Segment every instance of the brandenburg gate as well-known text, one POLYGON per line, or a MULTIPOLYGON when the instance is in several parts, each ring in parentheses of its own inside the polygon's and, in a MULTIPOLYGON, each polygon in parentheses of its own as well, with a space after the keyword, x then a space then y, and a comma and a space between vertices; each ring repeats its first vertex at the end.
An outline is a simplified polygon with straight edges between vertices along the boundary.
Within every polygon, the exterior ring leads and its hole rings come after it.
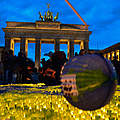
POLYGON ((45 13, 44 19, 40 12, 39 15, 40 13, 40 18, 41 20, 34 22, 36 23, 30 22, 6 22, 7 24, 6 28, 2 28, 5 33, 5 47, 7 50, 12 49, 14 52, 14 44, 16 43, 20 43, 20 51, 22 51, 27 57, 28 48, 28 44, 31 43, 35 43, 35 64, 36 68, 39 68, 40 63, 41 51, 41 44, 44 43, 50 43, 54 44, 54 51, 59 51, 60 49, 60 44, 67 44, 68 46, 68 50, 67 55, 68 53, 68 59, 74 56, 74 44, 78 44, 80 45, 80 49, 83 49, 88 50, 89 48, 89 36, 91 33, 92 32, 88 30, 88 24, 86 27, 86 25, 68 24, 63 24, 59 22, 56 21, 58 14, 54 17, 54 21, 53 19, 52 12, 51 13, 48 9, 47 14, 45 13))

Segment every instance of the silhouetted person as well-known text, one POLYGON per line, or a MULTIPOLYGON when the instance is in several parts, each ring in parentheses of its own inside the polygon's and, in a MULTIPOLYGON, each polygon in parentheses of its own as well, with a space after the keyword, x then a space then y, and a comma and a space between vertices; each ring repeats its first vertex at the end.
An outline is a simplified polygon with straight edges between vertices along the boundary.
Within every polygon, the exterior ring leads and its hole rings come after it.
POLYGON ((27 61, 26 62, 27 59, 25 55, 21 50, 18 54, 17 61, 17 63, 19 66, 18 81, 18 84, 20 82, 21 83, 25 81, 25 74, 26 74, 28 73, 25 73, 29 71, 26 71, 27 67, 26 63, 27 61))
POLYGON ((4 63, 0 62, 0 81, 4 82, 3 81, 3 64, 4 63))
POLYGON ((8 56, 8 83, 11 83, 13 78, 13 70, 12 70, 15 63, 14 60, 13 50, 9 50, 8 53, 9 53, 8 56))
POLYGON ((44 57, 43 59, 41 59, 42 68, 44 66, 46 62, 44 57))
POLYGON ((15 72, 13 72, 13 76, 12 83, 16 83, 17 77, 17 73, 15 72))
MULTIPOLYGON (((113 60, 111 61, 114 66, 115 67, 118 78, 119 80, 120 78, 120 73, 119 75, 120 69, 120 64, 118 60, 117 61, 117 56, 114 56, 113 60)), ((120 81, 118 81, 119 83, 120 85, 120 81)))
POLYGON ((15 56, 13 54, 13 50, 9 50, 9 56, 15 56))
POLYGON ((117 60, 117 56, 114 56, 113 60, 111 61, 113 64, 117 72, 118 72, 119 68, 119 61, 117 60))
POLYGON ((119 60, 119 64, 118 75, 118 83, 120 86, 120 62, 119 60))
MULTIPOLYGON (((51 58, 46 61, 45 60, 44 58, 41 63, 43 64, 42 68, 39 73, 40 73, 40 78, 42 78, 43 82, 48 85, 53 85, 57 84, 56 85, 61 83, 60 80, 60 72, 62 67, 66 61, 67 60, 66 57, 65 53, 62 51, 58 51, 54 53, 50 52, 48 53, 50 54, 45 54, 51 58)), ((41 82, 41 79, 40 80, 41 82)))
POLYGON ((79 53, 75 52, 75 56, 78 56, 78 54, 79 53))
POLYGON ((7 83, 8 81, 8 64, 9 58, 9 54, 7 50, 6 50, 1 54, 3 54, 2 57, 3 55, 2 60, 4 67, 4 83, 7 83))
POLYGON ((80 56, 86 54, 86 50, 82 49, 81 49, 79 53, 80 56))
POLYGON ((35 84, 39 83, 39 77, 37 72, 37 68, 34 68, 33 71, 32 75, 31 73, 33 83, 37 83, 35 84))

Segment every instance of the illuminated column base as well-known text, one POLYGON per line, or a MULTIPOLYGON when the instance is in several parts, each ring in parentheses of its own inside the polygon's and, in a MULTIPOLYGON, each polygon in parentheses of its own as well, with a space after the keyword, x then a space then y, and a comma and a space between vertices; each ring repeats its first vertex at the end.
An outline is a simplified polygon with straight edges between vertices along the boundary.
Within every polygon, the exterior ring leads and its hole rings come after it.
POLYGON ((111 61, 112 60, 114 59, 114 51, 111 53, 112 55, 111 61))
POLYGON ((120 49, 118 55, 119 53, 119 62, 120 60, 120 49))
POLYGON ((119 62, 120 56, 120 52, 119 54, 120 51, 118 49, 116 52, 117 59, 119 62))
POLYGON ((27 58, 28 55, 28 40, 26 40, 25 45, 25 54, 27 58))
POLYGON ((13 52, 13 56, 14 54, 14 39, 11 39, 11 44, 10 48, 13 52))
POLYGON ((106 58, 106 54, 104 54, 104 58, 106 58))
POLYGON ((74 55, 74 40, 69 40, 68 43, 68 59, 72 58, 74 55))
POLYGON ((84 49, 84 43, 85 42, 81 41, 80 46, 80 50, 84 49))
POLYGON ((110 53, 107 53, 107 57, 108 55, 107 59, 110 60, 110 53))

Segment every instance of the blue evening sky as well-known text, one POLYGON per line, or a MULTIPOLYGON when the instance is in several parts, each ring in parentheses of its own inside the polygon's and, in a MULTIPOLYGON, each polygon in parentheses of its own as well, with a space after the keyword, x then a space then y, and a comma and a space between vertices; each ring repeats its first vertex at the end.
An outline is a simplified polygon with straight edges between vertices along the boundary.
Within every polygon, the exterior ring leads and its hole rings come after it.
MULTIPOLYGON (((89 30, 92 31, 92 35, 90 36, 90 40, 89 45, 90 49, 103 49, 112 45, 119 42, 120 40, 119 33, 120 35, 120 0, 69 0, 69 1, 74 7, 86 22, 89 26, 90 24, 89 30)), ((39 19, 39 13, 38 15, 39 10, 44 16, 44 14, 47 10, 47 3, 50 3, 50 10, 54 13, 54 17, 58 11, 59 13, 59 17, 58 21, 62 23, 69 24, 83 24, 81 21, 67 4, 64 0, 0 0, 0 46, 4 46, 5 44, 4 38, 4 34, 1 28, 7 27, 6 26, 6 21, 28 22, 34 22, 39 19)), ((49 46, 44 44, 40 47, 42 47, 42 58, 44 53, 54 50, 54 46, 52 44, 48 47, 49 46)), ((33 44, 29 44, 29 49, 28 56, 34 60, 34 59, 35 53, 34 55, 35 45, 33 44)), ((18 50, 20 46, 19 44, 15 44, 15 54, 17 55, 18 50)), ((61 45, 61 50, 65 50, 66 54, 67 52, 67 46, 65 45, 61 45)), ((79 51, 79 46, 75 46, 75 51, 79 51)))

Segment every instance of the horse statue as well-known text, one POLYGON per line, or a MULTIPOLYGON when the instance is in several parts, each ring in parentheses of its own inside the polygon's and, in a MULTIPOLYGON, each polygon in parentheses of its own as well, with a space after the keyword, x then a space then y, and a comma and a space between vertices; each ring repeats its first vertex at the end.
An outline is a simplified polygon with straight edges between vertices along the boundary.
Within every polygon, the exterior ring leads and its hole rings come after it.
POLYGON ((57 11, 57 14, 54 18, 55 23, 58 18, 59 13, 57 11))
POLYGON ((45 20, 52 22, 53 20, 53 13, 48 10, 47 13, 47 19, 45 20))
POLYGON ((45 21, 47 21, 47 16, 45 11, 44 20, 45 21))
POLYGON ((39 19, 41 19, 42 22, 43 20, 43 15, 42 17, 41 12, 39 12, 39 16, 40 14, 39 19))

